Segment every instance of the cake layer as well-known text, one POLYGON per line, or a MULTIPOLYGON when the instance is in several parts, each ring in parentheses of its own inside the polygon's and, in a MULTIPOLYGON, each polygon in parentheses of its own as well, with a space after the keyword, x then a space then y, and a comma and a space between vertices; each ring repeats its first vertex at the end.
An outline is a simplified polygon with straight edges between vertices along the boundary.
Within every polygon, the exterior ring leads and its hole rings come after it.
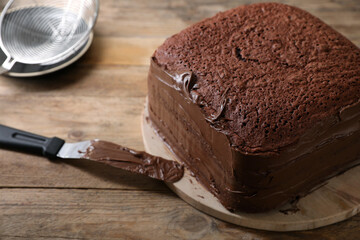
POLYGON ((307 131, 295 145, 290 146, 279 153, 244 153, 236 149, 232 148, 227 135, 210 125, 197 103, 198 97, 190 92, 195 80, 191 72, 184 72, 172 73, 164 70, 152 60, 148 77, 149 111, 150 119, 171 150, 182 160, 200 182, 219 199, 224 206, 230 210, 237 210, 249 212, 257 212, 269 210, 289 201, 296 199, 306 194, 327 179, 348 169, 360 163, 360 103, 345 107, 341 110, 339 115, 328 118, 307 131))

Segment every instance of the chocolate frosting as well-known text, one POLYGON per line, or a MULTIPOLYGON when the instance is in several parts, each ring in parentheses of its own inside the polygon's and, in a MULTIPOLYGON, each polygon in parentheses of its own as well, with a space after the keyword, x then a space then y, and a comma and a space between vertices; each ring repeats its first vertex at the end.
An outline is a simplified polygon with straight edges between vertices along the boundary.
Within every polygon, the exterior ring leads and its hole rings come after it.
POLYGON ((179 164, 179 163, 154 156, 142 151, 137 151, 109 142, 105 141, 93 140, 90 147, 87 149, 83 158, 107 164, 117 168, 123 169, 132 172, 148 176, 150 177, 168 182, 175 182, 181 179, 184 172, 183 165, 179 164))
POLYGON ((229 209, 256 212, 268 210, 304 195, 330 178, 360 163, 360 104, 359 100, 360 82, 360 49, 321 20, 298 8, 276 3, 258 3, 239 7, 216 15, 193 25, 167 39, 154 53, 148 78, 150 120, 171 149, 186 165, 198 180, 229 209))
POLYGON ((161 67, 152 59, 148 76, 149 100, 149 111, 150 119, 159 134, 168 145, 171 150, 182 160, 196 178, 211 192, 218 197, 222 204, 230 210, 239 210, 249 212, 260 212, 275 208, 285 203, 305 195, 330 178, 360 163, 360 103, 343 107, 338 114, 331 116, 316 124, 302 135, 296 144, 289 145, 276 152, 270 151, 253 153, 245 152, 231 145, 227 132, 217 128, 201 111, 201 100, 197 93, 195 78, 190 78, 192 89, 188 87, 189 79, 178 76, 192 76, 191 72, 171 72, 161 67))

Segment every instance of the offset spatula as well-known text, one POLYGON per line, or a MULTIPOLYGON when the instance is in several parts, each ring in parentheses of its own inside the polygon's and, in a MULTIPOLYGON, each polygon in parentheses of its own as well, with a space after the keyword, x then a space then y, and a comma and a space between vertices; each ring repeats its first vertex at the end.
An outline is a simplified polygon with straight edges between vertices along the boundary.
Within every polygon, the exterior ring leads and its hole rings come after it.
POLYGON ((0 148, 4 148, 12 150, 35 154, 44 156, 50 159, 58 158, 63 159, 85 159, 100 162, 111 166, 147 176, 157 179, 169 182, 175 182, 181 179, 184 171, 183 166, 175 161, 166 160, 160 157, 153 156, 141 151, 137 151, 109 142, 98 140, 92 140, 75 143, 67 143, 62 139, 56 137, 48 138, 31 133, 0 125, 0 148))

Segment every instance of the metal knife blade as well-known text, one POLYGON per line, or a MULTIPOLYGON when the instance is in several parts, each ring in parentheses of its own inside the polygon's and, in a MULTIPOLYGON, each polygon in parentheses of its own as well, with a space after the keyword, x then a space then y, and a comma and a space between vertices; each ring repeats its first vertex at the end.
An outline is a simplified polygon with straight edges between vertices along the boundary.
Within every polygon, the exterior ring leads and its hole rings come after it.
MULTIPOLYGON (((64 143, 64 144, 61 148, 57 154, 57 157, 65 159, 76 159, 83 158, 87 150, 91 145, 91 141, 89 139, 88 141, 84 141, 75 143, 64 143)), ((98 140, 94 140, 92 141, 96 141, 98 140)))

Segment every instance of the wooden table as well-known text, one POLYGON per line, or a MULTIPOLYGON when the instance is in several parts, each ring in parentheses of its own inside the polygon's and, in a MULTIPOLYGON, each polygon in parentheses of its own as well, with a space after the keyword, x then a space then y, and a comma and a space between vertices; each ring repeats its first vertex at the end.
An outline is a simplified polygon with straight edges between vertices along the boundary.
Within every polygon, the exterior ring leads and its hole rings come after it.
MULTIPOLYGON (((277 233, 252 230, 226 223, 199 212, 181 200, 166 187, 162 182, 131 174, 95 163, 78 160, 50 162, 46 159, 3 150, 0 150, 0 239, 288 239, 360 239, 360 215, 338 224, 311 231, 286 233, 277 233)), ((167 37, 179 31, 192 23, 216 13, 252 1, 192 0, 169 1, 163 0, 142 1, 126 0, 102 0, 99 18, 95 30, 94 44, 82 59, 68 68, 47 76, 27 79, 0 77, 0 123, 49 136, 57 136, 72 142, 96 138, 111 141, 138 149, 143 149, 140 126, 141 114, 147 91, 146 80, 150 56, 156 48, 167 37)), ((304 1, 287 0, 282 1, 305 9, 322 19, 360 46, 360 0, 342 1, 338 0, 304 1)))

